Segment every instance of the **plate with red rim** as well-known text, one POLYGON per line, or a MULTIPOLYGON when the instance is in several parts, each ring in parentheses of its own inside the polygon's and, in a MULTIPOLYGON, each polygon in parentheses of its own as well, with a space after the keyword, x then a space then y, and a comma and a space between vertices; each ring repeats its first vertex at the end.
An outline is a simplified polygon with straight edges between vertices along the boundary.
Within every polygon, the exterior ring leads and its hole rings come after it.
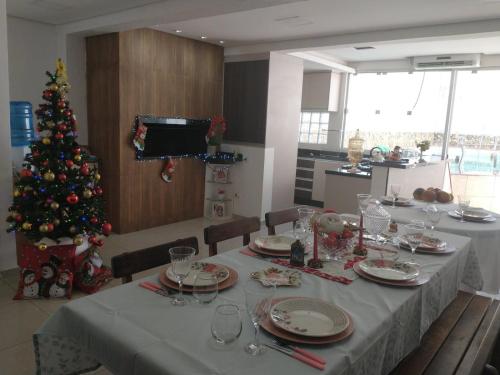
POLYGON ((282 252, 289 253, 291 250, 291 245, 296 241, 294 238, 282 235, 270 235, 268 236, 263 236, 256 238, 254 242, 256 246, 262 249, 270 251, 278 252, 282 252))
MULTIPOLYGON (((230 267, 225 265, 217 265, 226 268, 230 276, 217 284, 217 289, 220 291, 231 287, 237 283, 238 279, 238 275, 237 271, 230 267)), ((169 279, 167 276, 166 271, 160 272, 159 276, 159 280, 161 284, 169 288, 177 290, 179 289, 178 283, 169 279)), ((191 293, 193 290, 193 286, 187 285, 183 285, 183 292, 191 293)), ((210 286, 203 289, 209 292, 210 286)), ((213 289, 216 289, 214 284, 213 289)))
POLYGON ((385 259, 366 259, 357 263, 360 269, 365 273, 376 278, 393 281, 406 281, 416 279, 419 275, 419 269, 408 263, 385 259))
MULTIPOLYGON (((444 241, 435 237, 432 237, 424 235, 422 238, 421 244, 419 245, 417 249, 432 250, 439 250, 443 249, 447 247, 447 243, 444 241)), ((398 237, 399 244, 405 246, 405 247, 409 247, 409 245, 405 235, 402 235, 398 237)))
POLYGON ((426 274, 421 274, 416 278, 411 280, 403 281, 388 280, 375 277, 371 275, 364 272, 359 266, 359 262, 354 264, 353 269, 359 276, 366 279, 380 284, 399 287, 414 287, 422 285, 426 283, 430 280, 430 275, 426 274))
MULTIPOLYGON (((397 206, 413 206, 414 202, 410 198, 398 197, 395 202, 396 207, 397 206)), ((382 196, 380 199, 383 205, 392 205, 393 203, 393 198, 389 196, 382 196)))
MULTIPOLYGON (((191 263, 191 270, 183 281, 183 285, 188 286, 193 286, 197 274, 202 273, 208 273, 215 274, 219 283, 220 283, 229 278, 229 271, 226 266, 221 265, 217 264, 197 261, 191 263)), ((167 278, 171 281, 177 283, 177 280, 173 272, 171 263, 167 268, 165 272, 167 278)), ((207 279, 207 284, 203 286, 211 286, 207 279)))
MULTIPOLYGON (((322 345, 334 343, 346 339, 354 332, 354 328, 352 318, 346 311, 337 306, 340 309, 345 313, 348 320, 347 328, 341 332, 334 335, 322 337, 309 337, 301 335, 297 335, 288 331, 282 329, 274 325, 269 314, 263 319, 260 325, 265 331, 274 336, 289 342, 313 345, 322 345)), ((290 299, 295 299, 300 297, 285 297, 273 299, 271 310, 275 304, 290 299)))
MULTIPOLYGON (((496 218, 492 215, 482 216, 467 214, 464 214, 464 220, 470 222, 482 223, 486 223, 495 222, 496 218)), ((460 213, 459 212, 455 210, 450 210, 452 211, 448 211, 448 215, 455 219, 459 219, 460 220, 462 218, 460 213)))

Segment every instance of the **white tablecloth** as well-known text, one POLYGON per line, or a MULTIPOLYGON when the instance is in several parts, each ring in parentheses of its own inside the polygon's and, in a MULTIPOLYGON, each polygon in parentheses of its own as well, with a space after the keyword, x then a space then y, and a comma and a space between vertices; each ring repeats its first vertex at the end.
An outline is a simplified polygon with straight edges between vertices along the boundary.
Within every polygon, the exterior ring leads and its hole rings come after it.
MULTIPOLYGON (((496 222, 488 223, 481 223, 469 222, 461 223, 460 221, 449 216, 447 212, 458 207, 454 204, 435 204, 439 209, 444 211, 440 221, 437 226, 437 230, 445 232, 457 234, 471 238, 471 245, 477 254, 484 281, 483 291, 493 294, 498 294, 500 291, 500 218, 496 222)), ((418 219, 425 220, 425 213, 423 209, 427 204, 415 201, 416 205, 412 207, 398 207, 395 209, 389 206, 384 206, 398 223, 407 223, 413 219, 418 219)))
MULTIPOLYGON (((76 374, 101 364, 117 375, 190 374, 233 374, 237 375, 264 374, 318 374, 317 370, 271 349, 260 357, 251 357, 242 350, 253 334, 249 320, 245 313, 243 287, 249 273, 270 266, 269 262, 240 254, 237 249, 209 259, 237 269, 241 280, 234 287, 220 293, 215 302, 205 306, 192 303, 184 307, 173 306, 169 299, 139 287, 139 280, 65 304, 49 318, 34 336, 39 374, 76 374), (243 332, 236 345, 222 348, 215 345, 210 332, 210 323, 216 306, 221 303, 236 303, 242 308, 243 332)), ((327 359, 325 374, 386 374, 417 346, 425 331, 455 297, 460 283, 464 282, 472 288, 480 288, 482 283, 475 253, 470 247, 470 239, 450 234, 440 233, 441 238, 455 245, 458 250, 450 255, 417 255, 417 259, 422 265, 422 272, 431 274, 428 284, 415 288, 402 288, 382 286, 360 278, 348 286, 307 274, 302 275, 303 282, 301 288, 278 288, 277 296, 308 296, 334 302, 350 313, 354 323, 354 334, 344 341, 331 345, 308 348, 327 359)), ((262 334, 263 342, 272 340, 267 334, 262 334)), ((409 254, 402 250, 401 257, 407 260, 409 254)))

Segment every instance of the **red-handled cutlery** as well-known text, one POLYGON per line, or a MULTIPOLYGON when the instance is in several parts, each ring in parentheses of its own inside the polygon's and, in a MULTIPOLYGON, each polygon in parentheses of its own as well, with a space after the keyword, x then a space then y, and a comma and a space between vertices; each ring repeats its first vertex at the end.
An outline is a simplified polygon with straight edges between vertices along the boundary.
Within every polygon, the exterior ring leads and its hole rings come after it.
POLYGON ((324 370, 325 366, 325 363, 322 363, 315 360, 308 356, 306 356, 296 351, 272 344, 263 344, 266 346, 277 351, 278 351, 291 357, 320 370, 324 370))

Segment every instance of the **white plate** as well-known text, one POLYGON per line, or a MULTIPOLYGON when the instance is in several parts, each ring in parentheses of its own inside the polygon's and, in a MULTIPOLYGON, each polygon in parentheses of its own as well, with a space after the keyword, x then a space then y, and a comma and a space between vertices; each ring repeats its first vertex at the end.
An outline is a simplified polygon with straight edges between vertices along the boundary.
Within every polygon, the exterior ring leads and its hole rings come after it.
MULTIPOLYGON (((399 197, 395 202, 397 206, 408 206, 412 205, 412 200, 409 198, 399 197)), ((393 201, 393 198, 390 196, 382 196, 381 199, 382 203, 386 204, 387 205, 392 205, 393 201)))
MULTIPOLYGON (((217 264, 202 262, 193 262, 191 265, 191 270, 186 277, 183 282, 184 285, 190 286, 194 285, 195 278, 198 273, 213 273, 217 274, 218 282, 219 284, 229 278, 229 270, 225 267, 221 265, 217 264)), ((177 279, 174 274, 172 268, 172 264, 170 264, 165 272, 168 279, 172 281, 178 283, 177 279)), ((205 280, 203 284, 198 284, 201 286, 206 286, 215 285, 215 283, 211 283, 209 280, 205 280)))
POLYGON ((333 304, 316 299, 308 298, 294 298, 285 300, 274 305, 270 312, 271 321, 276 326, 286 331, 299 335, 311 337, 325 337, 335 335, 341 333, 348 327, 349 323, 348 317, 344 311, 333 304))
POLYGON ((405 281, 415 279, 419 274, 419 270, 413 266, 409 264, 391 260, 379 259, 366 259, 358 263, 361 270, 370 275, 382 279, 396 281, 405 281))
MULTIPOLYGON (((493 222, 497 220, 494 216, 489 216, 482 218, 473 217, 464 215, 464 219, 465 221, 474 222, 493 222)), ((448 211, 448 215, 456 219, 461 219, 461 215, 456 211, 452 210, 453 211, 448 211)))
POLYGON ((291 246, 296 239, 289 237, 281 235, 272 235, 268 236, 258 237, 255 241, 255 243, 258 247, 274 251, 280 251, 287 252, 291 251, 291 246))
MULTIPOLYGON (((419 249, 432 249, 437 250, 445 248, 448 244, 446 242, 434 237, 430 237, 423 235, 421 245, 418 246, 419 249)), ((403 236, 398 237, 399 244, 407 247, 411 247, 410 246, 406 238, 406 235, 401 235, 403 236)))
MULTIPOLYGON (((492 217, 492 215, 484 209, 480 208, 469 207, 469 208, 464 211, 464 217, 481 220, 492 217)), ((454 211, 459 215, 461 214, 457 211, 454 211)))

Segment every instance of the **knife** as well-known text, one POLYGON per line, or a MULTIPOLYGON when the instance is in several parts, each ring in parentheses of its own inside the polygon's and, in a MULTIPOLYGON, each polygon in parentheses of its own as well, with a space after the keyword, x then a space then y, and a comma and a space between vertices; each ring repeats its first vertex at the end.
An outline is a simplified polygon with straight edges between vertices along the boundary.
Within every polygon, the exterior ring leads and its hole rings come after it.
POLYGON ((320 370, 324 370, 325 366, 325 364, 317 361, 309 357, 303 355, 290 349, 288 349, 271 344, 263 344, 266 346, 270 348, 280 352, 291 357, 320 370))
POLYGON ((322 364, 326 364, 326 361, 321 357, 311 352, 293 345, 288 344, 279 340, 274 340, 275 344, 276 344, 281 347, 285 348, 290 349, 296 352, 312 359, 322 364))

